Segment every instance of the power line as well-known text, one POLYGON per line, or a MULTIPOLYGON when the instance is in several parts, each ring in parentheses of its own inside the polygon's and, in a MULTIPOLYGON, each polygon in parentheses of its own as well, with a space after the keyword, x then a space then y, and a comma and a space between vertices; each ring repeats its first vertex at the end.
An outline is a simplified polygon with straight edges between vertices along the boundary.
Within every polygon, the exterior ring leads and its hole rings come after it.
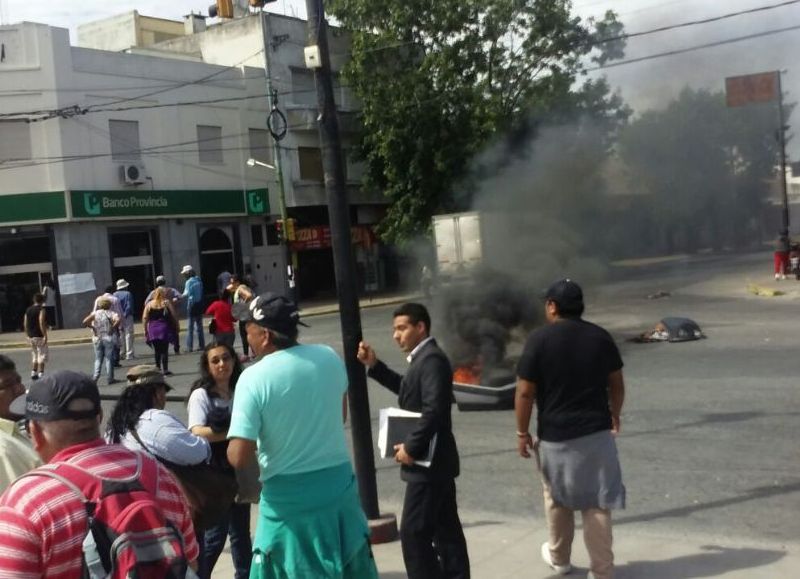
POLYGON ((613 61, 606 64, 594 67, 586 68, 585 72, 593 72, 646 61, 664 57, 677 55, 739 42, 773 35, 800 29, 800 25, 795 25, 787 27, 765 31, 748 35, 736 37, 689 47, 657 53, 641 57, 617 61, 613 61))
POLYGON ((262 47, 254 53, 244 58, 233 65, 228 66, 220 70, 196 80, 180 83, 176 86, 162 89, 128 98, 122 99, 101 105, 90 105, 86 110, 91 110, 95 106, 109 106, 150 97, 167 92, 207 81, 229 71, 234 69, 250 59, 255 57, 263 52, 264 48, 262 47))
POLYGON ((698 25, 707 24, 745 15, 768 11, 793 5, 800 3, 800 0, 786 0, 777 4, 767 5, 728 13, 712 17, 679 23, 655 28, 638 32, 626 33, 613 37, 606 38, 586 44, 592 46, 620 40, 625 40, 681 28, 689 27, 698 25))

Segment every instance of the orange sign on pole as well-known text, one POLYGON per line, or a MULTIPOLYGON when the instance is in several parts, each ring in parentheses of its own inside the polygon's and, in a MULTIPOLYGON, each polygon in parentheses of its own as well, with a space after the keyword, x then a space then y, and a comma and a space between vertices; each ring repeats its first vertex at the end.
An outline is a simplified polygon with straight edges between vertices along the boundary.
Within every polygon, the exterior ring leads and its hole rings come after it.
POLYGON ((725 78, 727 107, 737 107, 749 104, 767 102, 777 100, 779 96, 779 82, 778 71, 769 72, 725 78))

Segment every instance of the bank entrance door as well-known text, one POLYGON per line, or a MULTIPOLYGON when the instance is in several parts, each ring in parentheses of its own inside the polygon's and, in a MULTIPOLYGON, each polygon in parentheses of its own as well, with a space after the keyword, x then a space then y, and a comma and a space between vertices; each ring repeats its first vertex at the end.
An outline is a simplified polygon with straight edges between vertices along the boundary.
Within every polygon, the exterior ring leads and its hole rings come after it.
POLYGON ((153 289, 154 285, 156 263, 154 258, 159 255, 156 249, 157 245, 156 232, 152 230, 138 231, 113 231, 109 232, 112 261, 112 280, 124 279, 130 284, 127 289, 133 294, 134 318, 140 320, 144 306, 144 300, 149 292, 153 289))
POLYGON ((223 272, 236 273, 235 263, 236 265, 233 229, 229 225, 201 227, 199 243, 200 251, 200 262, 201 276, 206 302, 214 299, 220 290, 217 286, 217 277, 223 272))
POLYGON ((0 331, 10 332, 15 331, 24 331, 23 322, 24 311, 33 303, 32 297, 35 293, 40 292, 45 283, 52 279, 52 263, 46 262, 42 263, 0 267, 0 331))

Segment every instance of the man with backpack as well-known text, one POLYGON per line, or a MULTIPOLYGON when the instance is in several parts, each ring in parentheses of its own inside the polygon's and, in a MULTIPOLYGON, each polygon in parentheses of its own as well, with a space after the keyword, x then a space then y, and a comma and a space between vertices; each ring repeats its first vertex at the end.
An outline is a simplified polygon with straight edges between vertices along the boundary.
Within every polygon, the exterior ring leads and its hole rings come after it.
POLYGON ((99 434, 102 415, 99 390, 90 377, 79 372, 59 371, 40 379, 12 403, 10 411, 27 417, 34 448, 46 464, 16 480, 0 498, 0 577, 18 577, 60 579, 80 577, 120 579, 131 576, 147 579, 173 579, 194 577, 198 547, 190 516, 180 489, 172 475, 154 459, 118 445, 106 445, 99 434))

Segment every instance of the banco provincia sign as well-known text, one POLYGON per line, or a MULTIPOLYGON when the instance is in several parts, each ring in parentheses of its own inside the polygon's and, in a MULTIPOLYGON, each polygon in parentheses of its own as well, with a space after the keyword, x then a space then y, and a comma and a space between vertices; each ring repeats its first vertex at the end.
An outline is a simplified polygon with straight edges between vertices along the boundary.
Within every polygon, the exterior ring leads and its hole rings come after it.
POLYGON ((122 191, 70 191, 69 196, 72 219, 100 219, 142 217, 238 216, 253 215, 264 215, 269 213, 268 189, 244 190, 180 190, 122 191))

